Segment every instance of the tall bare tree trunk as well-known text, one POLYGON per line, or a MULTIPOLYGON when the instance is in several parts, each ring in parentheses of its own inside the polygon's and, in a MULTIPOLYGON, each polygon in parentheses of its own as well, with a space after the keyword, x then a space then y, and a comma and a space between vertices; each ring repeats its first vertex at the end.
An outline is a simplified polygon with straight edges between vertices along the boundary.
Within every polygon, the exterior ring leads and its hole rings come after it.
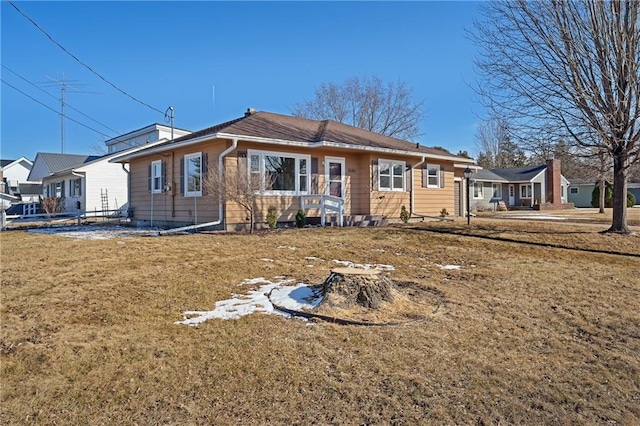
POLYGON ((605 203, 606 197, 605 199, 606 191, 606 186, 604 177, 600 177, 598 184, 599 188, 599 213, 604 214, 605 212, 605 203))
POLYGON ((628 234, 630 233, 627 223, 627 156, 623 153, 615 153, 613 160, 614 165, 613 180, 613 218, 612 225, 609 229, 609 232, 614 232, 628 234))

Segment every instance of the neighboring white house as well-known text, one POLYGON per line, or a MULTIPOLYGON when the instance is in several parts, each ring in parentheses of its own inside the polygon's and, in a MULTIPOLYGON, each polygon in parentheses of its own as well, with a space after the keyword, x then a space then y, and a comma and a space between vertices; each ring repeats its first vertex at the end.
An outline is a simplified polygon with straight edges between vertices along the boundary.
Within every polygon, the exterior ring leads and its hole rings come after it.
POLYGON ((173 136, 171 127, 156 123, 111 139, 105 142, 109 154, 122 151, 134 147, 149 144, 164 139, 171 140, 172 136, 176 138, 189 134, 192 132, 182 129, 173 128, 173 136))
MULTIPOLYGON (((42 183, 42 197, 55 197, 64 199, 63 211, 76 212, 79 201, 81 211, 87 212, 113 210, 126 210, 128 203, 129 170, 122 165, 108 162, 115 156, 134 152, 141 149, 170 141, 172 134, 172 128, 158 124, 154 124, 106 141, 109 153, 102 156, 96 156, 52 153, 38 153, 28 176, 29 180, 42 183)), ((173 138, 191 133, 185 130, 173 129, 173 138)))
POLYGON ((39 195, 41 191, 37 186, 38 182, 33 182, 28 179, 33 163, 24 156, 16 160, 0 160, 0 178, 2 182, 0 191, 3 195, 3 199, 10 200, 15 203, 18 202, 26 202, 37 201, 39 195))

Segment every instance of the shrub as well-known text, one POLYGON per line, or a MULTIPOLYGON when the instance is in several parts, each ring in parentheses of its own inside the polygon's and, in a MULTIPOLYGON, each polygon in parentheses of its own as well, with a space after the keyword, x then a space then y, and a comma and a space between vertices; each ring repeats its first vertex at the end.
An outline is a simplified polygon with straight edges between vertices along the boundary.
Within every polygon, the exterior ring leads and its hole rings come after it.
POLYGON ((306 224, 306 215, 304 211, 305 210, 300 209, 297 213, 295 218, 296 222, 296 226, 299 228, 303 228, 306 224))
MULTIPOLYGON (((607 182, 605 184, 605 208, 613 208, 613 185, 607 182)), ((592 199, 591 203, 593 207, 599 207, 599 187, 597 184, 592 193, 592 199)), ((627 207, 631 207, 635 205, 636 200, 634 195, 629 191, 627 193, 627 207)))
POLYGON ((277 210, 275 206, 270 206, 269 205, 268 210, 266 217, 266 221, 270 229, 271 228, 272 229, 276 227, 277 219, 277 210))
POLYGON ((47 197, 42 200, 41 205, 46 214, 51 214, 58 213, 64 211, 64 198, 56 197, 47 197))
POLYGON ((629 191, 627 193, 627 207, 629 208, 634 206, 636 202, 636 198, 635 198, 634 194, 629 191))
POLYGON ((447 210, 445 209, 447 208, 443 208, 440 213, 440 217, 444 218, 445 217, 449 216, 449 214, 447 210))
MULTIPOLYGON (((609 208, 613 207, 613 186, 609 182, 605 182, 605 208, 609 208)), ((597 183, 592 193, 592 198, 591 203, 592 207, 596 208, 600 207, 599 204, 600 189, 597 183)))
POLYGON ((410 214, 409 212, 404 205, 401 208, 400 216, 400 220, 405 223, 409 222, 410 214))

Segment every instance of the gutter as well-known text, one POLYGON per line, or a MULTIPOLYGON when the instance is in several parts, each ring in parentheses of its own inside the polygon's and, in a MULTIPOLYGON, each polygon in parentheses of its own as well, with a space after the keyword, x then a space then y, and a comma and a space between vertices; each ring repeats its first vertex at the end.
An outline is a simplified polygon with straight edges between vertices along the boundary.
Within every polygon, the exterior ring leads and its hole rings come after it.
POLYGON ((329 147, 330 148, 347 149, 356 151, 379 152, 399 155, 450 161, 461 163, 472 165, 473 160, 453 156, 433 154, 428 154, 398 149, 373 147, 332 142, 323 141, 317 142, 305 142, 266 138, 251 136, 239 135, 224 133, 214 133, 172 144, 166 144, 119 156, 112 159, 111 162, 119 162, 160 152, 170 149, 175 149, 215 139, 222 139, 241 140, 250 142, 309 148, 329 147))
POLYGON ((423 156, 421 160, 417 163, 411 166, 411 182, 410 205, 410 215, 423 216, 418 214, 414 211, 415 188, 413 187, 415 186, 414 179, 414 172, 415 168, 423 164, 426 160, 426 156, 423 156))

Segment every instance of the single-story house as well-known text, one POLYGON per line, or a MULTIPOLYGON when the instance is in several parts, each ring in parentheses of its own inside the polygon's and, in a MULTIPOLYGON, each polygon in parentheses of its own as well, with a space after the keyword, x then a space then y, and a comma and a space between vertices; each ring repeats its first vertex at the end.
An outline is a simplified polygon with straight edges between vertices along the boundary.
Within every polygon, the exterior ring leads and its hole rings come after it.
POLYGON ((569 202, 573 203, 575 207, 584 208, 592 208, 592 194, 596 186, 595 180, 572 179, 568 192, 568 198, 569 202))
POLYGON ((414 215, 437 216, 444 210, 451 214, 463 212, 461 184, 464 170, 472 161, 439 149, 433 149, 329 120, 318 121, 249 109, 242 117, 154 146, 120 156, 111 161, 130 164, 130 200, 134 223, 158 226, 175 226, 210 223, 212 227, 231 230, 247 228, 247 212, 237 203, 226 202, 208 192, 204 182, 210 169, 228 182, 239 177, 257 180, 260 187, 254 208, 256 223, 264 224, 268 208, 274 205, 279 223, 292 223, 299 209, 306 210, 308 218, 319 217, 322 206, 329 210, 339 205, 347 219, 368 216, 399 218, 402 205, 414 215))
MULTIPOLYGON (((594 180, 572 180, 570 185, 568 194, 569 198, 569 202, 573 203, 575 207, 588 208, 594 207, 591 205, 592 199, 592 194, 597 184, 594 180)), ((627 182, 627 190, 635 196, 635 205, 640 205, 640 183, 632 182, 627 182)))
POLYGON ((470 190, 470 205, 472 210, 486 210, 495 209, 498 203, 503 202, 510 208, 525 207, 544 210, 574 207, 568 203, 567 192, 570 183, 561 173, 561 164, 559 160, 550 160, 545 164, 527 167, 511 168, 480 169, 471 177, 470 190))

